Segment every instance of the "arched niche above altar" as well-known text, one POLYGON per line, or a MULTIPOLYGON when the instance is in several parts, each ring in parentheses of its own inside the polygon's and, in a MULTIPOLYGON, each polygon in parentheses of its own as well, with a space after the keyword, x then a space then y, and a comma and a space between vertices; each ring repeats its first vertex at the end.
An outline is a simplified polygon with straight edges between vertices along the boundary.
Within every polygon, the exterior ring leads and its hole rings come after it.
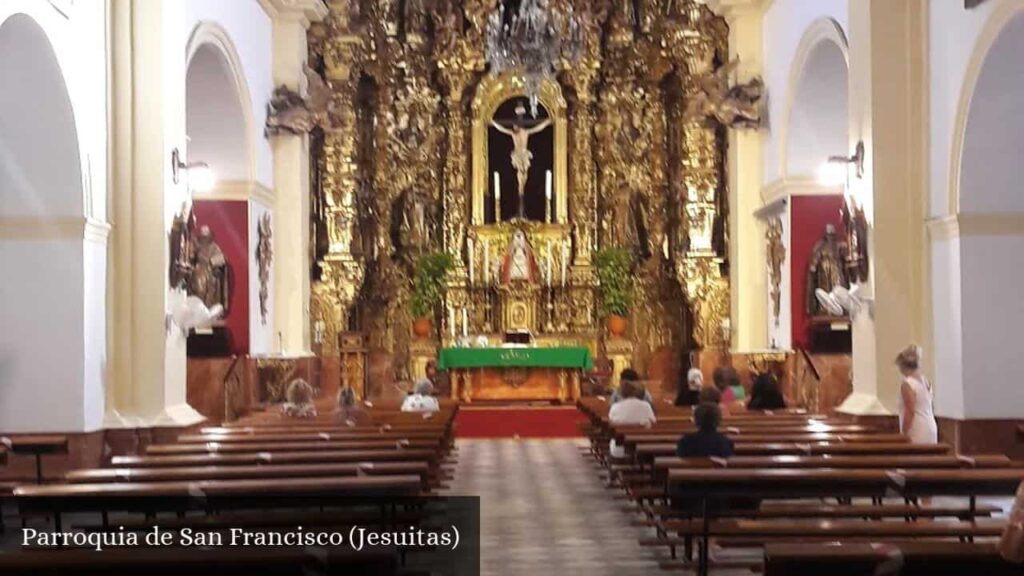
POLYGON ((524 84, 521 78, 506 75, 500 76, 487 75, 478 85, 472 107, 472 154, 473 158, 472 201, 472 224, 485 225, 516 216, 518 212, 518 175, 512 155, 515 149, 513 131, 515 126, 528 132, 520 136, 534 149, 536 142, 528 142, 535 137, 554 139, 550 158, 532 158, 523 192, 532 191, 535 203, 525 215, 536 222, 546 219, 549 213, 553 215, 553 223, 568 224, 568 165, 567 120, 566 103, 559 85, 551 81, 542 82, 539 98, 540 108, 536 119, 530 114, 524 84), (491 158, 489 141, 492 135, 506 140, 509 157, 491 158), (500 191, 504 213, 496 212, 494 203, 496 187, 493 175, 496 170, 500 175, 500 191), (544 199, 546 166, 552 166, 552 201, 544 199), (521 101, 526 111, 517 122, 515 111, 521 101), (538 202, 546 202, 543 211, 539 210, 538 202), (502 131, 491 123, 496 120, 502 131), (500 166, 491 165, 500 161, 500 166), (536 133, 528 134, 538 128, 536 133))

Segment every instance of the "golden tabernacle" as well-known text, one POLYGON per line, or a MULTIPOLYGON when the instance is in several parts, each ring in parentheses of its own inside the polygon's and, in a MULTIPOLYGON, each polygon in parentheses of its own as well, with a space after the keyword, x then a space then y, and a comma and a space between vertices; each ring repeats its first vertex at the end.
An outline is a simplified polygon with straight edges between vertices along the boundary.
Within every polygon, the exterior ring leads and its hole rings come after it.
MULTIPOLYGON (((530 331, 537 346, 583 346, 600 358, 646 370, 653 359, 676 358, 688 351, 724 346, 729 314, 727 196, 723 179, 726 105, 720 98, 728 64, 727 28, 722 20, 694 0, 623 2, 551 0, 552 9, 575 14, 580 48, 572 63, 556 63, 556 73, 544 78, 501 71, 488 60, 487 29, 502 17, 492 0, 388 1, 333 0, 328 18, 310 29, 312 71, 330 90, 323 120, 311 134, 313 287, 312 320, 329 343, 342 331, 366 333, 370 369, 404 381, 422 374, 439 352, 452 347, 498 346, 507 332, 530 331), (608 333, 602 323, 602 289, 595 266, 598 252, 613 249, 626 253, 635 293, 625 333, 608 333), (421 262, 434 253, 451 256, 438 303, 424 310, 417 293, 421 262)), ((585 371, 538 370, 519 373, 479 370, 470 377, 452 372, 467 399, 572 398, 585 371)))

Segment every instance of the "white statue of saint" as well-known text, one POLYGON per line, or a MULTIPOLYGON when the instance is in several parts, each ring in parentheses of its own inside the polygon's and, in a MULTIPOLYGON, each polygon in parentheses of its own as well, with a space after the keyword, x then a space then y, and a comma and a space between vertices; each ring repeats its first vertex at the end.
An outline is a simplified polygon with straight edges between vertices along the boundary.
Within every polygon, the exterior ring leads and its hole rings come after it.
POLYGON ((502 284, 508 284, 514 281, 524 281, 532 283, 537 283, 539 276, 539 270, 531 248, 525 234, 522 230, 517 230, 514 234, 503 259, 500 270, 500 279, 502 284))

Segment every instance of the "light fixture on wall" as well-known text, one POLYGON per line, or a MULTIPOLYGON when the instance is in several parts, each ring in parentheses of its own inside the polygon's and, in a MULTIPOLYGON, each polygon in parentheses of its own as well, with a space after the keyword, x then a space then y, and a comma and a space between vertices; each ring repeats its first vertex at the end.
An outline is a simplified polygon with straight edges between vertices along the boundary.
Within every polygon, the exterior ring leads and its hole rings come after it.
POLYGON ((830 156, 826 162, 819 168, 818 175, 819 181, 825 186, 839 186, 848 184, 851 166, 852 166, 858 179, 863 178, 864 172, 865 149, 863 141, 859 141, 856 146, 854 154, 850 157, 842 156, 830 156))
MULTIPOLYGON (((851 166, 858 181, 864 177, 865 149, 863 141, 858 141, 853 156, 830 156, 819 170, 819 180, 825 186, 843 186, 845 201, 842 208, 842 217, 845 229, 847 249, 846 262, 847 274, 851 283, 867 282, 869 272, 868 239, 869 225, 864 204, 851 187, 850 176, 851 166)), ((859 186, 861 193, 865 191, 859 186)))
POLYGON ((189 189, 204 192, 212 190, 216 182, 214 174, 207 163, 203 162, 191 162, 187 163, 181 160, 181 155, 179 149, 175 148, 172 152, 172 170, 173 182, 178 185, 181 173, 187 173, 189 189))

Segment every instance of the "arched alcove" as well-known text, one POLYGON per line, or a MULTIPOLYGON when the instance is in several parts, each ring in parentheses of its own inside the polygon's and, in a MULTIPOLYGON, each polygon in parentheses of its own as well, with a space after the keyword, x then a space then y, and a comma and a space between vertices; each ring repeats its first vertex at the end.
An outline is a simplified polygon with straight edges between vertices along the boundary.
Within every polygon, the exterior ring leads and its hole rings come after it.
POLYGON ((193 53, 188 65, 186 80, 186 132, 189 138, 188 155, 190 161, 207 162, 220 182, 249 182, 253 177, 250 130, 247 115, 248 106, 247 97, 241 93, 236 73, 227 55, 220 47, 212 43, 202 43, 193 53))
POLYGON ((71 100, 55 53, 43 29, 28 15, 16 14, 0 24, 0 215, 42 217, 83 215, 82 177, 77 134, 71 100))
POLYGON ((1024 212, 1024 191, 1020 188, 1024 177, 1024 111, 1021 105, 1024 100, 1024 61, 1021 56, 1024 52, 1024 12, 1020 12, 1008 22, 999 34, 985 58, 970 100, 966 121, 960 165, 959 198, 959 212, 965 213, 1024 212))
MULTIPOLYGON (((4 328, 0 333, 0 429, 6 432, 27 432, 47 430, 83 430, 97 425, 103 415, 102 396, 95 388, 87 390, 86 367, 103 361, 98 357, 86 358, 87 341, 85 321, 95 311, 85 306, 86 263, 83 246, 86 230, 80 150, 72 103, 57 55, 44 29, 32 17, 18 13, 0 23, 0 219, 5 220, 5 233, 0 236, 0 268, 5 272, 0 295, 0 314, 4 328)), ((92 271, 92 279, 103 278, 103 271, 92 271)))
POLYGON ((799 72, 799 78, 792 96, 785 147, 786 176, 813 176, 828 156, 845 154, 849 147, 848 140, 848 68, 845 54, 839 45, 830 39, 820 39, 810 49, 799 72))

